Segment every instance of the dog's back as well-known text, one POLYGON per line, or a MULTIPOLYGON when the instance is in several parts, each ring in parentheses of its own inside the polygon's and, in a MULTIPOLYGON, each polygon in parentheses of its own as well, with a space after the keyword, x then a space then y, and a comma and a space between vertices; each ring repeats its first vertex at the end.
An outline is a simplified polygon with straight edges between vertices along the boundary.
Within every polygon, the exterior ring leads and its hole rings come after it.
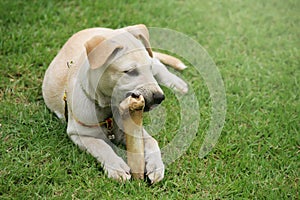
POLYGON ((44 78, 42 87, 43 95, 46 104, 50 110, 56 113, 59 118, 64 119, 65 104, 63 99, 66 88, 66 85, 68 81, 68 74, 72 66, 77 63, 78 59, 82 59, 81 57, 85 55, 85 49, 84 44, 91 38, 96 35, 102 34, 107 35, 112 31, 111 29, 101 28, 92 28, 83 30, 73 35, 64 45, 57 55, 53 60, 46 71, 44 78))

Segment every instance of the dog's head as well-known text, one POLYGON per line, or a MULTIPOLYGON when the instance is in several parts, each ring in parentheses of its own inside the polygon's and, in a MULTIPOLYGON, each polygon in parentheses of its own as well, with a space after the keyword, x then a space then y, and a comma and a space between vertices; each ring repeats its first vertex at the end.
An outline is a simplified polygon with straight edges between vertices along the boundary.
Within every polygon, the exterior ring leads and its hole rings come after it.
POLYGON ((109 38, 101 36, 96 36, 87 42, 85 46, 90 67, 89 74, 90 84, 94 86, 98 102, 104 104, 103 99, 108 99, 113 98, 114 103, 118 103, 130 95, 133 96, 137 96, 142 95, 145 100, 145 111, 151 110, 153 108, 164 100, 164 95, 162 90, 155 79, 152 72, 152 53, 149 41, 149 36, 147 28, 143 25, 137 25, 118 30, 109 38))

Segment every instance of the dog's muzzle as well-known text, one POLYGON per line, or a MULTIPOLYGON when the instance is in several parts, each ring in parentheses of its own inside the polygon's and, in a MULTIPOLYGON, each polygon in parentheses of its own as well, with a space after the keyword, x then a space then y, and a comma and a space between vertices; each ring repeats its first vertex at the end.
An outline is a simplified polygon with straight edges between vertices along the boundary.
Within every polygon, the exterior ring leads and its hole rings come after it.
POLYGON ((126 97, 131 96, 135 98, 138 98, 141 94, 145 99, 145 106, 144 111, 149 111, 151 110, 160 104, 165 98, 164 94, 163 94, 159 92, 152 93, 152 97, 151 95, 145 95, 145 96, 142 94, 138 92, 128 92, 126 95, 126 97))

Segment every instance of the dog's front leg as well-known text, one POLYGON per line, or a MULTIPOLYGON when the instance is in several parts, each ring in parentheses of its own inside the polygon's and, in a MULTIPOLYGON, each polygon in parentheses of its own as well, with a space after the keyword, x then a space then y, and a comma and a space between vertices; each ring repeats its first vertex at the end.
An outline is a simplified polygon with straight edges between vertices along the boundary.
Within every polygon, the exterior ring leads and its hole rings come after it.
POLYGON ((144 136, 144 145, 146 169, 146 173, 152 184, 159 181, 163 179, 164 175, 164 165, 162 161, 160 148, 159 147, 157 141, 151 136, 147 133, 145 129, 143 130, 144 136))
POLYGON ((154 58, 153 59, 152 71, 153 75, 159 84, 163 85, 176 90, 184 94, 188 92, 188 87, 186 83, 180 78, 174 74, 169 71, 165 65, 161 63, 158 59, 154 58))
POLYGON ((121 181, 128 180, 131 178, 129 166, 124 162, 122 158, 117 155, 109 144, 103 140, 98 138, 83 136, 75 135, 71 135, 73 136, 70 136, 73 142, 79 146, 82 150, 85 150, 98 160, 102 165, 104 169, 108 175, 108 177, 121 181))

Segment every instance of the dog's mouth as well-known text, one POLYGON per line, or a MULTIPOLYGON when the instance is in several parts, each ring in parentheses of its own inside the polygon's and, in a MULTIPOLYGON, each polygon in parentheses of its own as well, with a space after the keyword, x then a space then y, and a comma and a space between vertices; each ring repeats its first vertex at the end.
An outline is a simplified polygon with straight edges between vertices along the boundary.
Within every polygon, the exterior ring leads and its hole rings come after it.
POLYGON ((143 96, 145 100, 145 105, 144 112, 147 112, 152 110, 161 104, 161 103, 165 98, 165 96, 163 94, 159 93, 153 93, 152 98, 148 98, 142 94, 132 93, 127 93, 126 98, 129 96, 131 96, 135 98, 137 98, 141 95, 143 95, 143 96))
POLYGON ((160 105, 158 104, 153 104, 149 106, 146 104, 144 110, 144 112, 148 112, 152 110, 158 106, 160 105))
POLYGON ((153 95, 153 98, 149 99, 145 98, 145 106, 144 111, 147 112, 152 110, 161 104, 161 103, 165 98, 166 97, 162 94, 158 95, 153 95))

